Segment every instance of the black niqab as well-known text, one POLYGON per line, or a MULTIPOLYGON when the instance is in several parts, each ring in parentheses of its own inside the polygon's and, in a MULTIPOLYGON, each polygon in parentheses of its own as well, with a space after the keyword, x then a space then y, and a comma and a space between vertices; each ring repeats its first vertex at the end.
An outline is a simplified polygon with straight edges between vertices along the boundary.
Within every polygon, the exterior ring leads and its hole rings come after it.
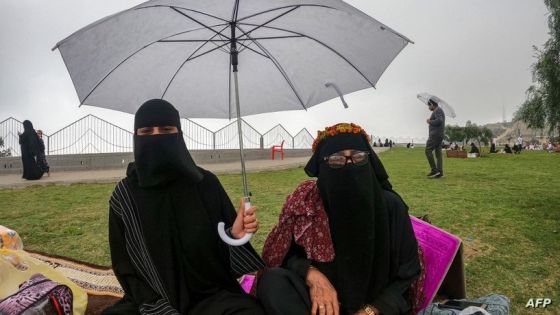
POLYGON ((343 309, 352 314, 368 303, 372 303, 374 299, 389 282, 390 255, 388 211, 382 196, 382 189, 391 190, 387 174, 379 159, 363 135, 355 134, 339 134, 322 140, 305 169, 308 175, 317 177, 317 184, 328 216, 335 253, 335 261, 328 263, 314 263, 329 279, 336 288, 343 309), (340 169, 332 169, 323 160, 326 156, 345 149, 359 150, 369 153, 369 163, 363 166, 356 166, 350 163, 340 169))
POLYGON ((135 116, 134 151, 135 161, 135 165, 138 177, 139 186, 144 187, 152 187, 165 184, 177 178, 182 177, 188 178, 195 183, 200 181, 202 177, 186 147, 182 134, 179 115, 176 109, 168 102, 160 99, 155 99, 146 102, 139 108, 135 116), (154 127, 156 126, 174 126, 178 128, 179 132, 174 134, 168 134, 149 136, 141 136, 137 135, 137 129, 144 127, 154 127))

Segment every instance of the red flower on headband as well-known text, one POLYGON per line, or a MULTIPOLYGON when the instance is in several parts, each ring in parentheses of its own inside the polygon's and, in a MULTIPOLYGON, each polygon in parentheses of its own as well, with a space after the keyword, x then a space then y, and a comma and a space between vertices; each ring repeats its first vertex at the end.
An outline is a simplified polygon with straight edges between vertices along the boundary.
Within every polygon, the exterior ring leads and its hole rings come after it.
POLYGON ((362 127, 353 123, 340 123, 329 127, 326 127, 323 131, 319 131, 316 138, 313 143, 312 147, 312 151, 315 152, 320 142, 325 138, 334 136, 340 134, 346 133, 357 134, 362 134, 367 140, 369 144, 370 140, 370 137, 365 131, 362 127))

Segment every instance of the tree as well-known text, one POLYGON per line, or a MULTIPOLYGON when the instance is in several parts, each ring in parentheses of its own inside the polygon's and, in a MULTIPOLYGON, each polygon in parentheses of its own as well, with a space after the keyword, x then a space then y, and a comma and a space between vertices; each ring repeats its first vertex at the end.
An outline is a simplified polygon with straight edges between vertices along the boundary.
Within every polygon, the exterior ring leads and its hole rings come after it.
POLYGON ((555 129, 560 133, 560 0, 543 0, 549 10, 548 21, 550 37, 541 49, 534 47, 536 54, 537 61, 532 65, 533 80, 534 84, 529 87, 526 93, 527 97, 525 102, 521 106, 515 115, 515 119, 523 121, 530 127, 540 129, 548 128, 549 133, 553 133, 555 129))
POLYGON ((479 127, 475 124, 470 123, 470 121, 466 121, 468 122, 464 128, 465 140, 468 142, 470 142, 478 139, 481 133, 479 127))
POLYGON ((462 142, 465 138, 463 130, 463 127, 446 125, 444 133, 445 133, 445 139, 450 142, 462 142))
POLYGON ((493 138, 493 134, 492 130, 487 127, 480 127, 470 121, 467 121, 465 127, 445 125, 445 137, 448 141, 453 142, 462 142, 464 145, 466 141, 467 142, 476 141, 480 149, 482 143, 486 146, 488 146, 493 138))
POLYGON ((487 146, 491 143, 492 139, 494 136, 493 131, 487 127, 483 127, 481 130, 481 136, 479 140, 487 146))

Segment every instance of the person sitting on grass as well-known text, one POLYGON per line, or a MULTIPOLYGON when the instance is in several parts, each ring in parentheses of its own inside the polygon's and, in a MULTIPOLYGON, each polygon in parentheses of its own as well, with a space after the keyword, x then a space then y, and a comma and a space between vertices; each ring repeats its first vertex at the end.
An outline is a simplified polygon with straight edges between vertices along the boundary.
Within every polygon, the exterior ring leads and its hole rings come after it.
MULTIPOLYGON (((397 193, 393 190, 383 165, 371 147, 366 133, 358 125, 342 123, 329 127, 318 135, 313 145, 313 154, 305 169, 307 174, 318 179, 305 181, 287 198, 278 222, 266 239, 263 250, 263 258, 269 267, 258 280, 257 295, 267 313, 271 315, 348 314, 406 314, 414 309, 416 304, 409 300, 411 288, 421 271, 417 242, 408 213, 408 207, 397 193)), ((415 286, 414 293, 420 288, 415 286)))
POLYGON ((513 152, 510 146, 508 145, 510 144, 505 144, 504 151, 507 154, 513 154, 513 152))
POLYGON ((480 153, 480 152, 478 148, 473 141, 472 143, 471 141, 471 149, 469 153, 473 153, 479 155, 480 153))
POLYGON ((243 291, 236 279, 240 275, 260 269, 265 265, 250 244, 232 248, 220 240, 217 233, 217 222, 225 222, 231 237, 238 239, 259 229, 254 206, 244 213, 242 205, 237 215, 224 189, 215 175, 195 165, 185 145, 178 112, 171 104, 163 100, 149 100, 139 108, 135 116, 134 131, 134 152, 135 162, 129 164, 126 177, 117 184, 110 199, 109 222, 109 240, 113 270, 125 293, 124 297, 114 305, 105 310, 102 314, 205 314, 209 315, 230 314, 264 314, 256 299, 243 291))

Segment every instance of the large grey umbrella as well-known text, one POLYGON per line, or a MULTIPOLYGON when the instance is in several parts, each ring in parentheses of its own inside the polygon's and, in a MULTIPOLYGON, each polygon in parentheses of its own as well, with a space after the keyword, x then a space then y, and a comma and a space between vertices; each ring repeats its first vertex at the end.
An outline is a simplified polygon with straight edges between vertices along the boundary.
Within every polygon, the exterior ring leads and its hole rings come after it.
POLYGON ((344 94, 374 86, 382 73, 410 40, 348 4, 338 0, 153 0, 97 21, 79 30, 56 45, 62 56, 72 79, 81 104, 103 107, 133 113, 146 100, 156 98, 166 99, 176 106, 183 118, 228 118, 237 117, 241 154, 244 194, 248 195, 243 156, 240 116, 287 110, 305 109, 344 94))

